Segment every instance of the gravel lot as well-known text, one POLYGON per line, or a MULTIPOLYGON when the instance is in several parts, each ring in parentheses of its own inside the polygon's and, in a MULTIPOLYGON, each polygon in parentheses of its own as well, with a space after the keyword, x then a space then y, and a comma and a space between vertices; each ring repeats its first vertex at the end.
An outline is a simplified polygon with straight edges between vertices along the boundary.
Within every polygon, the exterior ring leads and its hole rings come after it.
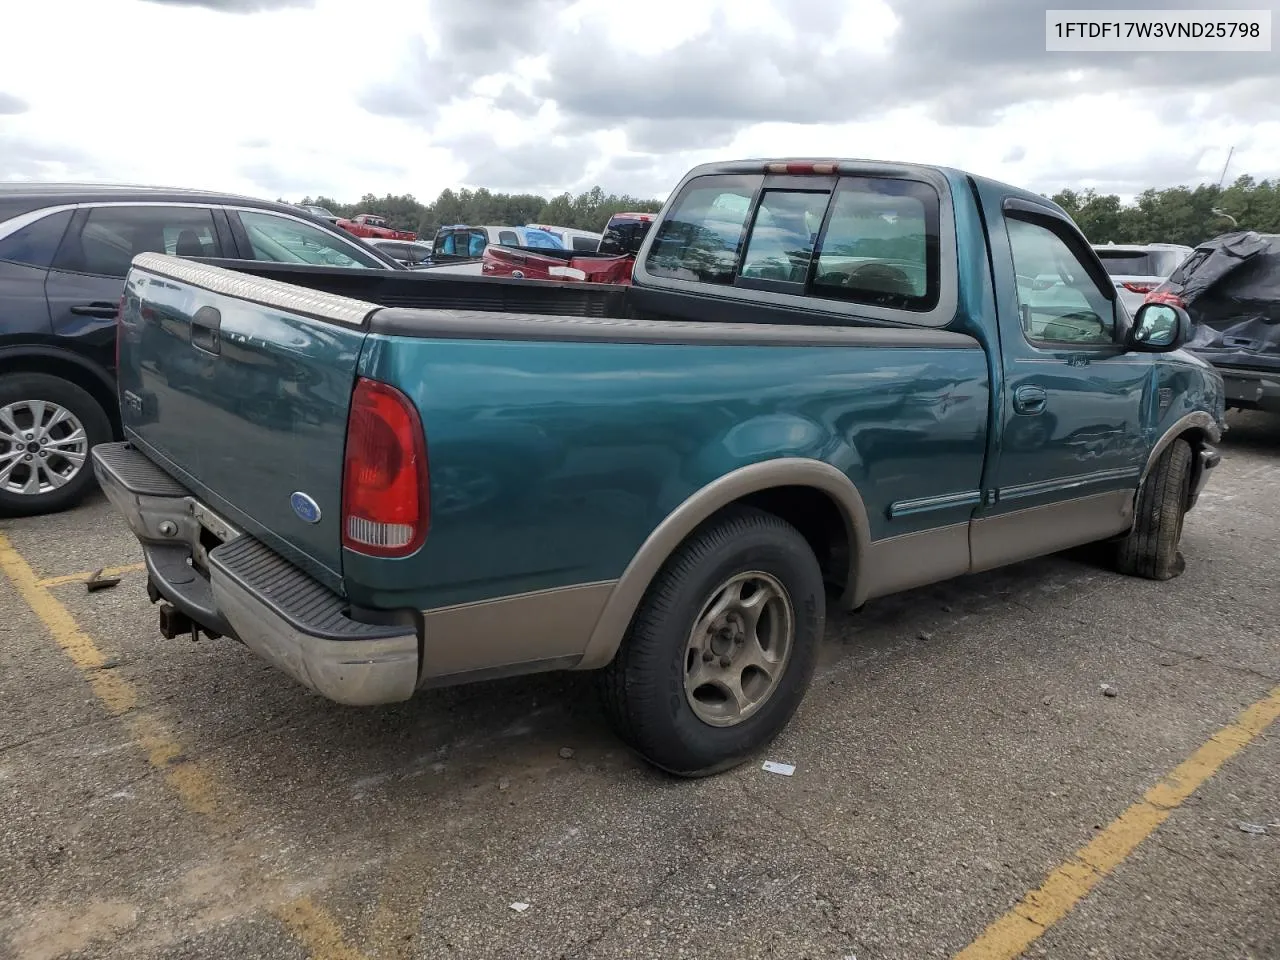
MULTIPOLYGON (((1251 740, 1212 737, 1254 703, 1256 717, 1280 710, 1280 472, 1280 419, 1234 414, 1222 465, 1185 528, 1186 574, 1164 585, 1115 576, 1084 554, 1058 556, 884 600, 831 622, 819 676, 801 712, 766 757, 797 765, 793 778, 763 772, 757 762, 708 781, 674 782, 632 759, 606 731, 584 676, 558 675, 435 691, 396 707, 357 711, 326 703, 229 642, 163 641, 145 594, 136 543, 102 498, 67 514, 0 525, 0 957, 281 958, 836 958, 916 960, 956 955, 1090 841, 1137 829, 1120 815, 1204 744, 1222 766, 1171 812, 1028 948, 1027 957, 1277 960, 1280 950, 1280 723, 1251 740), (100 567, 125 567, 117 588, 88 593, 82 576, 100 567)), ((974 960, 1004 956, 998 929, 965 954, 974 960)))

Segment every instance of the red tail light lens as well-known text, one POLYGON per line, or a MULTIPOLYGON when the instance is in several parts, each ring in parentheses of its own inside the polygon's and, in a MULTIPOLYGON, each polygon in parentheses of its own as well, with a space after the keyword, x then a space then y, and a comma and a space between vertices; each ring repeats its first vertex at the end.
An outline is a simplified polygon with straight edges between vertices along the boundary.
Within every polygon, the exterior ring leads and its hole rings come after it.
POLYGON ((404 557, 419 549, 425 539, 430 517, 428 471, 424 432, 415 407, 403 393, 389 385, 359 377, 354 393, 348 423, 343 481, 342 546, 358 553, 379 557, 404 557))
POLYGON ((772 174, 809 175, 817 174, 822 175, 830 175, 839 172, 838 164, 834 162, 790 161, 786 162, 770 162, 765 165, 765 172, 772 174))
POLYGON ((1127 290, 1131 292, 1145 295, 1155 289, 1157 283, 1136 281, 1128 281, 1123 283, 1123 287, 1127 290))

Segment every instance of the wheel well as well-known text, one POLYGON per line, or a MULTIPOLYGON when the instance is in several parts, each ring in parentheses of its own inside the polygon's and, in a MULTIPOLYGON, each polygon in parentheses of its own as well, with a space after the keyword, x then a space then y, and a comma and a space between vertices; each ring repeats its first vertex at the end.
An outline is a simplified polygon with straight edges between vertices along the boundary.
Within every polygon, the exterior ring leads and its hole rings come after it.
POLYGON ((19 373, 39 373, 58 377, 76 385, 88 392, 99 404, 107 415, 115 439, 121 439, 123 434, 117 397, 102 379, 80 364, 60 357, 46 354, 30 354, 0 358, 0 376, 19 373))
POLYGON ((774 515, 794 526, 810 545, 819 563, 825 582, 839 592, 845 589, 854 557, 849 535, 848 523, 836 501, 818 488, 804 486, 782 486, 751 493, 729 505, 743 505, 753 507, 774 515))

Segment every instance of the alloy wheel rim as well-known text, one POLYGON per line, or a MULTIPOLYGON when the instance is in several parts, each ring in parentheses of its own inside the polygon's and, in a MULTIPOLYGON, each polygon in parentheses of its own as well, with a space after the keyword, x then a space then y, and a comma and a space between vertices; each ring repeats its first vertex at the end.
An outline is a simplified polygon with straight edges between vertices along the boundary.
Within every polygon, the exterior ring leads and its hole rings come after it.
POLYGON ((792 600, 783 585, 769 573, 753 571, 734 575, 710 593, 690 631, 684 659, 684 684, 687 701, 698 718, 711 726, 728 727, 742 723, 761 709, 777 690, 794 647, 796 617, 792 600))
POLYGON ((22 400, 0 407, 0 492, 29 496, 46 494, 66 486, 84 469, 88 457, 89 441, 83 424, 70 410, 54 402, 42 400, 22 400))

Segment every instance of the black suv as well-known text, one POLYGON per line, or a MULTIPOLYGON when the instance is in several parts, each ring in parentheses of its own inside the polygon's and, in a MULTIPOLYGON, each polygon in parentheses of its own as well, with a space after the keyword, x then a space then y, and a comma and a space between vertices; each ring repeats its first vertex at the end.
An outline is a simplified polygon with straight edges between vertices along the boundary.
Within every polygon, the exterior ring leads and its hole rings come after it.
POLYGON ((31 515, 66 509, 81 500, 94 484, 89 452, 93 444, 121 438, 114 376, 116 320, 125 278, 134 255, 147 251, 214 261, 245 260, 360 268, 402 269, 396 262, 335 227, 290 205, 197 191, 76 184, 0 183, 0 516, 31 515))

